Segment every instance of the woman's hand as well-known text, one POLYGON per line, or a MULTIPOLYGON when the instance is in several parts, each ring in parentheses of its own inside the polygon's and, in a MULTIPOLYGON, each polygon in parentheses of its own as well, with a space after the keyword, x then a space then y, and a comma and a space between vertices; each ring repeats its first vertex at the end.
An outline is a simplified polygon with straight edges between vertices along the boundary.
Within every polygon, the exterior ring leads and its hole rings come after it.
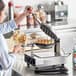
POLYGON ((15 45, 13 49, 13 53, 18 53, 24 50, 22 46, 21 48, 21 45, 15 45))
POLYGON ((24 11, 24 12, 18 15, 15 14, 15 20, 17 26, 25 17, 29 15, 29 12, 25 10, 24 11))

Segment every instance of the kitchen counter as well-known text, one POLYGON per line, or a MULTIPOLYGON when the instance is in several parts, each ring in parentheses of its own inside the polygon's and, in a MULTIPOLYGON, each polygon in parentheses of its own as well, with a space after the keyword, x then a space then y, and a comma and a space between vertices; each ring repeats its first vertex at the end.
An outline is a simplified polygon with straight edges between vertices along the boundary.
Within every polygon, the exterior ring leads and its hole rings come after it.
MULTIPOLYGON (((50 28, 52 28, 54 30, 59 30, 72 29, 76 29, 76 20, 72 19, 68 19, 68 23, 64 25, 53 25, 49 24, 50 28)), ((32 33, 31 29, 29 29, 27 30, 26 27, 27 26, 24 26, 20 29, 22 30, 24 30, 31 31, 32 33)), ((39 28, 39 25, 38 26, 39 28)), ((35 29, 35 28, 34 27, 34 29, 35 29)), ((39 29, 38 30, 39 32, 39 29)), ((34 30, 33 29, 33 31, 34 31, 34 30)))
POLYGON ((64 25, 52 25, 52 28, 57 30, 62 29, 66 29, 69 28, 67 29, 72 28, 76 28, 76 20, 72 19, 68 19, 68 23, 64 25))

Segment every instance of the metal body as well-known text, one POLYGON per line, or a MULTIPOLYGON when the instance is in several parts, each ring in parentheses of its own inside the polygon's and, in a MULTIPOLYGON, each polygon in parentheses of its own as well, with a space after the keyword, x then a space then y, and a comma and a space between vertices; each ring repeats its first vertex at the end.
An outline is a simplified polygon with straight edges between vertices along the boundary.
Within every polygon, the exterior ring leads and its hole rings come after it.
POLYGON ((32 65, 33 66, 38 68, 51 66, 55 65, 59 65, 64 64, 66 63, 66 59, 69 55, 70 54, 61 56, 55 56, 54 53, 50 52, 54 50, 52 49, 45 49, 45 51, 44 51, 41 49, 42 52, 38 52, 38 50, 35 50, 32 55, 31 57, 31 53, 27 52, 26 51, 25 57, 25 61, 32 65))
POLYGON ((53 22, 56 26, 56 24, 59 25, 63 24, 67 24, 68 11, 68 6, 61 2, 60 1, 61 4, 58 3, 60 2, 55 2, 51 4, 51 14, 52 24, 53 22))

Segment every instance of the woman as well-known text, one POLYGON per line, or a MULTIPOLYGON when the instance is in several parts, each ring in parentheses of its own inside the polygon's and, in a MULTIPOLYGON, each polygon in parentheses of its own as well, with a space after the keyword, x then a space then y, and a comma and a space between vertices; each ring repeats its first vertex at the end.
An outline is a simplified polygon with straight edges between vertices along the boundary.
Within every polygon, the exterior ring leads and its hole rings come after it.
MULTIPOLYGON (((9 21, 5 23, 2 23, 5 17, 5 5, 3 1, 1 0, 0 1, 0 76, 9 76, 7 74, 12 67, 14 63, 15 59, 15 58, 14 54, 9 54, 8 52, 8 48, 5 40, 3 34, 4 34, 13 30, 17 27, 19 26, 17 26, 20 21, 25 17, 27 13, 25 12, 23 13, 13 20, 9 21)), ((22 47, 18 46, 14 49, 13 53, 17 53, 21 48, 22 47)))

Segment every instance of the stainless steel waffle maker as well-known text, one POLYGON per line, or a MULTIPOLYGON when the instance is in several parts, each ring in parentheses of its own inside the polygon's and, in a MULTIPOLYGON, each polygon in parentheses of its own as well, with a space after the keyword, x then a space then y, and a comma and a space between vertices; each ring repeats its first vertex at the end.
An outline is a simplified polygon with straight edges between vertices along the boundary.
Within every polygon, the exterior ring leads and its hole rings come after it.
MULTIPOLYGON (((26 62, 28 67, 30 67, 31 64, 35 69, 34 68, 35 73, 40 74, 46 74, 44 75, 53 74, 51 75, 55 74, 53 75, 57 74, 55 75, 60 74, 69 74, 67 73, 68 69, 65 68, 66 58, 67 57, 71 54, 65 55, 62 56, 60 53, 60 40, 56 35, 51 29, 50 27, 45 24, 41 23, 37 18, 37 20, 40 24, 40 26, 41 30, 47 34, 49 36, 54 39, 54 50, 53 50, 54 52, 54 56, 49 56, 45 57, 41 56, 42 54, 40 56, 36 54, 38 53, 35 54, 33 52, 32 55, 29 55, 27 52, 25 55, 25 62, 26 62)), ((47 50, 46 48, 45 50, 47 50)), ((46 52, 45 53, 46 55, 46 52)))

